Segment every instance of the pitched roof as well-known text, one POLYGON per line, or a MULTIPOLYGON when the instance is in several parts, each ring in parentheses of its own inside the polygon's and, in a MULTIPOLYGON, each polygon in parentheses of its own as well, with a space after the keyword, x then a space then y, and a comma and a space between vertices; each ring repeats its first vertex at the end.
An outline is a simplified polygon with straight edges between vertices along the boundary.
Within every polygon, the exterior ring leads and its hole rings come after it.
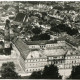
POLYGON ((18 40, 17 38, 13 40, 13 42, 19 51, 24 60, 25 60, 29 53, 29 48, 27 44, 21 39, 19 38, 18 40))
POLYGON ((76 47, 80 46, 80 41, 77 39, 73 37, 68 35, 69 36, 63 36, 57 39, 60 40, 64 40, 70 44, 76 47))
POLYGON ((66 56, 80 56, 80 51, 78 50, 71 50, 67 51, 67 52, 66 56))
POLYGON ((76 35, 76 39, 80 39, 80 33, 77 37, 76 35))
POLYGON ((25 16, 25 14, 23 13, 18 13, 16 16, 15 21, 22 22, 23 22, 23 20, 25 16))
POLYGON ((47 56, 58 56, 63 55, 67 52, 63 49, 54 49, 52 50, 46 50, 42 51, 43 54, 47 56))
POLYGON ((48 44, 57 43, 57 41, 55 40, 44 40, 42 41, 26 41, 26 44, 29 45, 43 45, 48 44))

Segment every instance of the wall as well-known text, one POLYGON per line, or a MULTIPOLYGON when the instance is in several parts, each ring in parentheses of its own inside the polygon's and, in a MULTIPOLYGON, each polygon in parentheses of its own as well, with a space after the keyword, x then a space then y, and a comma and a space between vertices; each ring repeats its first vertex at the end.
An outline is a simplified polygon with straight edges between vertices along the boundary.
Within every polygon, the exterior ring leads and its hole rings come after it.
POLYGON ((30 73, 34 71, 43 70, 44 66, 47 65, 47 58, 39 58, 37 59, 27 59, 25 62, 25 69, 26 67, 25 71, 28 73, 30 73))

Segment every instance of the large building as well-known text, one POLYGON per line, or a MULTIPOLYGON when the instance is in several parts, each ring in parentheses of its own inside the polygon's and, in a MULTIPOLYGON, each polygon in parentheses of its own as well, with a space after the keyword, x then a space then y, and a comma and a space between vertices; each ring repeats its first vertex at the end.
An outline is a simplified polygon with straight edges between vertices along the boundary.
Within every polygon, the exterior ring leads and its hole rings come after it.
POLYGON ((80 51, 77 50, 70 45, 65 41, 59 40, 55 41, 57 40, 53 40, 45 41, 47 40, 43 41, 26 41, 22 39, 18 38, 15 38, 13 41, 13 42, 17 49, 16 49, 19 54, 18 55, 18 59, 24 71, 24 72, 29 73, 33 73, 31 72, 36 71, 43 70, 45 65, 55 64, 56 65, 60 68, 58 69, 71 69, 73 65, 74 66, 79 65, 80 63, 80 55, 79 53, 80 51))

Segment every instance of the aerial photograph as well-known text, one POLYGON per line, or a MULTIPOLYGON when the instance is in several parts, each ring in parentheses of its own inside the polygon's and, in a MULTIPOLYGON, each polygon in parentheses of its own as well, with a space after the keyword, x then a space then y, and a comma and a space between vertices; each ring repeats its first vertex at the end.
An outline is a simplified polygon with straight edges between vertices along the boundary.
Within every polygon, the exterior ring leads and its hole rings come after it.
POLYGON ((0 1, 0 79, 57 79, 62 80, 71 79, 80 79, 80 1, 0 1))

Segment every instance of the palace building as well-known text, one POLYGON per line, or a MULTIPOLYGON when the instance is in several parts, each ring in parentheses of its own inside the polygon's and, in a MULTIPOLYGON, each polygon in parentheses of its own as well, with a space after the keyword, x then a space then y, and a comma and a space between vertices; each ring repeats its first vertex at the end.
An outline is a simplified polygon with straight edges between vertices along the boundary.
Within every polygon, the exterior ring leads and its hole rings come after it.
POLYGON ((77 50, 70 45, 68 45, 66 41, 58 40, 51 40, 45 41, 47 40, 41 41, 26 41, 20 38, 14 38, 13 43, 16 47, 17 49, 18 54, 19 52, 18 57, 18 59, 24 71, 24 72, 29 73, 33 73, 31 72, 36 71, 43 70, 45 65, 48 65, 53 64, 57 65, 59 69, 68 69, 70 68, 71 70, 72 66, 75 66, 80 64, 80 51, 77 50))

